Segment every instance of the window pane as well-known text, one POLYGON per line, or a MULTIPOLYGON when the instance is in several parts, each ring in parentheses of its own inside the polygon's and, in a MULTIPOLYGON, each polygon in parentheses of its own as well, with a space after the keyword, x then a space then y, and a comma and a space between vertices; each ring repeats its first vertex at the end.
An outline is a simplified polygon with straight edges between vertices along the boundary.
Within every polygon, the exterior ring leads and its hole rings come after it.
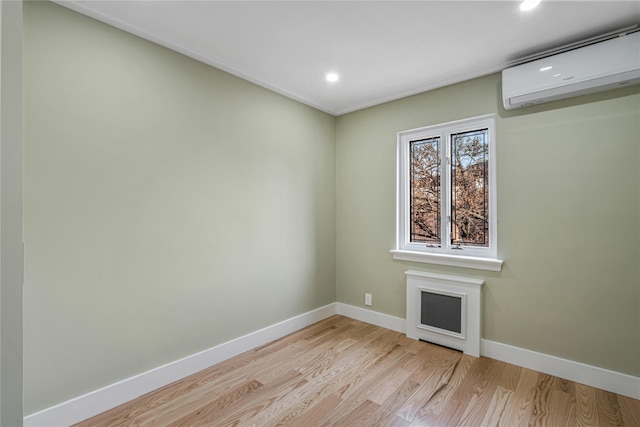
POLYGON ((440 245, 441 228, 440 223, 440 137, 411 141, 410 146, 410 241, 440 245))
POLYGON ((481 246, 485 247, 489 246, 488 219, 488 160, 488 129, 479 130, 455 134, 451 135, 451 182, 451 243, 469 246, 481 246))

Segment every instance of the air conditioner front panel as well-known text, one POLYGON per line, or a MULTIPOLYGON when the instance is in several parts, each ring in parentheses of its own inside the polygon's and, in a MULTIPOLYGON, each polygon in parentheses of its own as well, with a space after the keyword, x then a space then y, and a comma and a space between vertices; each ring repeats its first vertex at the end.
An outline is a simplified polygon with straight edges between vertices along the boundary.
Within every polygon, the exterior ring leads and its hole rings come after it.
POLYGON ((560 87, 552 88, 532 93, 527 93, 522 95, 509 98, 509 102, 510 108, 524 107, 562 99, 570 97, 595 93, 606 90, 610 90, 625 86, 630 86, 636 84, 640 84, 640 69, 628 72, 575 83, 560 87))
POLYGON ((614 88, 619 85, 640 83, 640 32, 598 43, 578 49, 541 59, 504 70, 502 74, 502 84, 504 107, 508 109, 560 99, 614 88))

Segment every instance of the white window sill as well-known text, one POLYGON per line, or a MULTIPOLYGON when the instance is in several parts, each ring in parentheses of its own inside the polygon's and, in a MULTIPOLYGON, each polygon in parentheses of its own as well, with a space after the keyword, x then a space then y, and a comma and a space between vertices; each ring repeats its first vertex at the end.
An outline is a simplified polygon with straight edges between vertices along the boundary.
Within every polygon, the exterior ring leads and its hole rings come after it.
POLYGON ((502 271, 503 260, 492 258, 486 258, 435 253, 420 252, 401 250, 390 250, 395 260, 409 261, 443 265, 491 271, 502 271))

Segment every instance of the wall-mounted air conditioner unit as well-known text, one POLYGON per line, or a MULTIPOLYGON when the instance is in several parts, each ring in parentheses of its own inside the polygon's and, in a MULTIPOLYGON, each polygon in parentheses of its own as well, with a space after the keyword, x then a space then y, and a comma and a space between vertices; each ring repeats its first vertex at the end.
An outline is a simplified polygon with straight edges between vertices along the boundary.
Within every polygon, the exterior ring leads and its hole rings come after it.
POLYGON ((640 83, 640 32, 633 33, 554 55, 503 70, 502 75, 502 91, 504 108, 508 110, 575 96, 607 90, 640 83))

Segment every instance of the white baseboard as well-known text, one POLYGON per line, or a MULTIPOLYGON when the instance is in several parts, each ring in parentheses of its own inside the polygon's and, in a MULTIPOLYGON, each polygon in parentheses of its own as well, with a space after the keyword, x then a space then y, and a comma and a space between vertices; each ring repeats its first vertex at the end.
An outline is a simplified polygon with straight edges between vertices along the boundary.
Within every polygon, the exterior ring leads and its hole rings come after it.
POLYGON ((399 332, 405 333, 406 329, 406 323, 405 319, 393 316, 367 309, 341 303, 336 303, 337 309, 337 313, 344 316, 367 323, 399 332))
POLYGON ((522 367, 558 377, 636 399, 640 399, 640 378, 625 374, 541 353, 496 342, 482 339, 481 344, 481 355, 522 367))
MULTIPOLYGON (((342 303, 333 303, 281 322, 176 361, 94 391, 25 417, 24 427, 49 426, 68 426, 94 416, 220 362, 249 350, 285 336, 333 315, 338 314, 392 330, 405 333, 406 327, 405 319, 342 303)), ((530 369, 634 398, 640 400, 640 378, 540 353, 487 340, 481 340, 481 355, 530 369)))
POLYGON ((336 302, 278 323, 203 351, 107 386, 25 417, 24 422, 25 427, 45 426, 49 427, 68 426, 92 417, 138 397, 242 353, 280 338, 333 315, 337 314, 336 302))

